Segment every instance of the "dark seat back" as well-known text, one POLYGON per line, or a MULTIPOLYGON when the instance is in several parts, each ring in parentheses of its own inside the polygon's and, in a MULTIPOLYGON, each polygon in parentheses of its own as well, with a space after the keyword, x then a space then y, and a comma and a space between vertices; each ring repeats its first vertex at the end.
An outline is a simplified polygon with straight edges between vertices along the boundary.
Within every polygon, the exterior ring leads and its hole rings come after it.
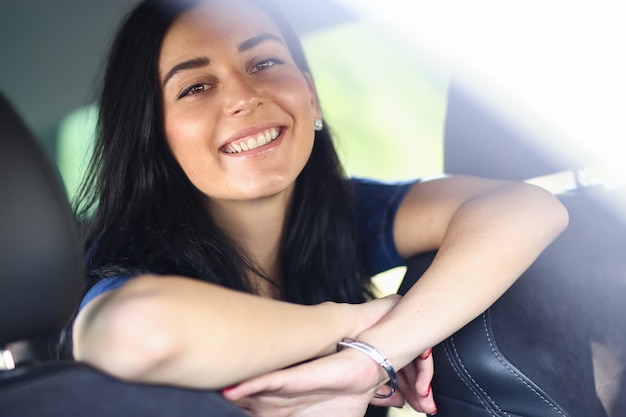
POLYGON ((81 270, 81 252, 78 242, 77 230, 67 199, 56 172, 42 149, 6 100, 0 96, 0 279, 1 285, 0 300, 0 325, 0 345, 57 334, 69 320, 80 297, 82 277, 81 270))
MULTIPOLYGON (((482 417, 495 416, 540 417, 618 417, 626 414, 626 184, 614 183, 579 188, 558 195, 570 213, 570 226, 490 309, 434 349, 435 373, 433 389, 441 417, 482 417)), ((450 97, 450 111, 446 125, 446 172, 479 175, 498 178, 522 179, 580 167, 568 165, 574 161, 556 161, 528 145, 521 134, 482 108, 478 108, 463 92, 453 88, 450 97)), ((406 291, 428 266, 434 254, 418 256, 410 264, 401 291, 406 291)))
MULTIPOLYGON (((433 388, 441 416, 502 416, 547 417, 551 416, 594 417, 626 415, 626 225, 623 217, 606 204, 606 197, 626 199, 626 188, 579 191, 560 196, 570 213, 570 226, 490 309, 437 347, 434 354, 436 370, 433 388)), ((424 272, 435 254, 426 254, 411 260, 402 292, 424 272)))
POLYGON ((178 415, 193 416, 245 417, 246 413, 224 400, 219 393, 162 386, 135 384, 114 379, 82 363, 30 354, 29 344, 45 339, 57 339, 61 330, 71 318, 82 293, 81 251, 73 215, 56 172, 39 145, 10 105, 0 94, 0 318, 0 350, 4 359, 0 363, 0 416, 5 417, 107 417, 111 416, 126 417, 146 416, 165 417, 178 415), (26 357, 20 357, 17 347, 29 353, 26 357))

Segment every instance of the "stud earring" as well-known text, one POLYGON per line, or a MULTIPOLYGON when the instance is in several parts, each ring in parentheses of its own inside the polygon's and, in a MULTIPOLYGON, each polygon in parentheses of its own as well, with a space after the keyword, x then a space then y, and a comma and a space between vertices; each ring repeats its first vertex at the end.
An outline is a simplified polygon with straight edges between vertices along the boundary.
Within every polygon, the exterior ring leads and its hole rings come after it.
POLYGON ((313 122, 314 126, 314 128, 316 131, 320 131, 322 130, 324 126, 323 124, 323 120, 319 118, 314 118, 313 122))

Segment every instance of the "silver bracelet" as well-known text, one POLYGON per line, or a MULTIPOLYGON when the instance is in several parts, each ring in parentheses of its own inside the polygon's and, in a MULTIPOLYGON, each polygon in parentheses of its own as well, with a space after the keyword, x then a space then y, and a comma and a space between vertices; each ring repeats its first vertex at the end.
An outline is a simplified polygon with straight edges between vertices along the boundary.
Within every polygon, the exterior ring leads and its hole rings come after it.
POLYGON ((390 391, 386 394, 374 394, 374 398, 382 399, 391 397, 397 389, 397 376, 395 370, 390 362, 383 352, 371 345, 367 343, 348 338, 343 338, 338 344, 338 351, 341 351, 343 348, 348 347, 355 349, 365 354, 375 361, 384 369, 388 376, 389 380, 386 384, 390 387, 390 391))

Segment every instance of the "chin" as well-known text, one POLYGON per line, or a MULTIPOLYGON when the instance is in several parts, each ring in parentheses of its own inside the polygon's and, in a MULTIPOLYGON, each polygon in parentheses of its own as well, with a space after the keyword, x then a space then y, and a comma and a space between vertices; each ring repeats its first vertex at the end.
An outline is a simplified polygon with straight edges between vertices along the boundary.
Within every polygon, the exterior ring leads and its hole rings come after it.
MULTIPOLYGON (((269 199, 283 196, 290 197, 295 185, 295 179, 291 180, 287 180, 283 178, 275 179, 264 178, 266 179, 262 181, 257 181, 241 186, 231 188, 228 192, 228 194, 223 195, 223 199, 238 201, 253 201, 269 199)), ((221 198, 216 196, 212 199, 219 199, 221 198)))
POLYGON ((293 184, 286 185, 282 184, 265 184, 267 185, 252 188, 248 189, 243 192, 243 199, 252 201, 257 200, 267 199, 284 195, 288 195, 290 196, 293 189, 293 184))

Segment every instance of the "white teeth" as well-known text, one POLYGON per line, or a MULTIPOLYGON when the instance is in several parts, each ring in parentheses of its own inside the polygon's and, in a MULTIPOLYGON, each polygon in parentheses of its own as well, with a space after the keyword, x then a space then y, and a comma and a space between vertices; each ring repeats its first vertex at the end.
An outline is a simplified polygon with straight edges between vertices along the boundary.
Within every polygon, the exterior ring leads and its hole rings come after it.
POLYGON ((275 128, 272 128, 260 133, 254 138, 251 137, 246 140, 243 140, 237 143, 231 143, 226 147, 225 152, 232 154, 244 152, 250 150, 252 150, 265 145, 270 142, 274 140, 279 136, 280 130, 275 128))

